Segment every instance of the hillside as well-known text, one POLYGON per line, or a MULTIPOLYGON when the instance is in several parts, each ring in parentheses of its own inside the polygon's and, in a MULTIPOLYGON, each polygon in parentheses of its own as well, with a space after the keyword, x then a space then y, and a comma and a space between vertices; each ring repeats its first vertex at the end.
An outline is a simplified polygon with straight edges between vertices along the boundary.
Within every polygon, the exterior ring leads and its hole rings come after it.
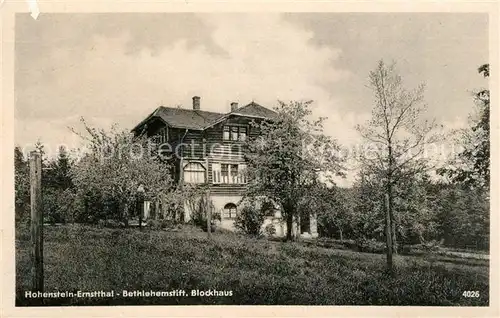
MULTIPOLYGON (((460 263, 442 262, 438 259, 428 260, 424 257, 408 256, 395 256, 397 272, 395 277, 388 277, 384 272, 385 262, 384 255, 304 246, 298 243, 285 243, 245 238, 231 233, 215 233, 210 241, 204 232, 187 226, 176 232, 129 229, 106 229, 77 225, 45 226, 45 291, 114 291, 115 297, 71 297, 47 299, 45 305, 81 305, 186 304, 244 304, 379 305, 454 305, 475 306, 488 304, 488 262, 460 263), (123 291, 164 291, 172 294, 156 297, 123 297, 123 291), (202 297, 190 290, 206 291, 215 289, 221 295, 202 297), (468 298, 461 295, 467 290, 479 292, 479 298, 468 298), (231 292, 232 296, 223 296, 224 292, 231 292), (178 295, 184 289, 187 295, 178 295)), ((30 237, 27 228, 21 228, 16 233, 17 257, 16 276, 19 283, 16 287, 16 305, 29 305, 32 300, 24 298, 24 293, 30 287, 29 257, 30 237)))

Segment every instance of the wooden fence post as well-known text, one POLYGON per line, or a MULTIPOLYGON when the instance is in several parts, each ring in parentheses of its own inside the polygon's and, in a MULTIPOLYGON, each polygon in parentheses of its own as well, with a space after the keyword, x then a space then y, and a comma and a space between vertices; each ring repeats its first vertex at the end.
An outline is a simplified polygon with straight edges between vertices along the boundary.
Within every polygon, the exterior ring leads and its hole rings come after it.
POLYGON ((30 154, 30 182, 31 220, 32 264, 32 282, 34 292, 43 292, 43 218, 42 195, 42 183, 41 185, 42 177, 41 154, 37 151, 32 151, 30 154))

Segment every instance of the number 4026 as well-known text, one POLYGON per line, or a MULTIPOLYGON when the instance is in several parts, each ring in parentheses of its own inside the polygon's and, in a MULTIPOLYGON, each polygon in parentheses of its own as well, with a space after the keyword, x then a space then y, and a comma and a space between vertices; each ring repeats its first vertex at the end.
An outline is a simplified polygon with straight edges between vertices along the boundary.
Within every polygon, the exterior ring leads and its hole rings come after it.
POLYGON ((478 298, 480 294, 479 291, 464 291, 462 294, 463 297, 474 298, 478 298))

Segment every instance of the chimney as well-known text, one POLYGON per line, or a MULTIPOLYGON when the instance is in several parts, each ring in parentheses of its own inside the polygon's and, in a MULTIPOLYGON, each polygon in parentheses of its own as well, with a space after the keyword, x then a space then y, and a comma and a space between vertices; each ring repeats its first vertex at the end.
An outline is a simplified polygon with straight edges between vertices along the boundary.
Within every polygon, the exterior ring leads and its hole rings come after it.
POLYGON ((231 105, 231 112, 233 112, 237 110, 238 108, 238 104, 237 102, 233 102, 229 105, 231 105))
POLYGON ((202 99, 198 96, 194 96, 192 97, 193 101, 193 110, 200 110, 200 99, 202 99))

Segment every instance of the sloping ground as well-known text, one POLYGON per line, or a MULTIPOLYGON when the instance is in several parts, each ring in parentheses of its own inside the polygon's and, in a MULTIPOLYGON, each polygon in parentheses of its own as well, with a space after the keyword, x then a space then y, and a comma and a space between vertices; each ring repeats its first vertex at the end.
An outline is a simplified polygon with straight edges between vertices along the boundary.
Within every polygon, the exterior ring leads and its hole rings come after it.
MULTIPOLYGON (((130 297, 117 296, 106 298, 73 297, 46 299, 45 305, 94 305, 175 304, 248 304, 389 305, 464 305, 469 306, 488 305, 488 262, 469 264, 443 263, 436 260, 426 260, 421 257, 397 256, 395 260, 397 270, 393 278, 384 272, 385 255, 304 246, 296 243, 271 242, 264 240, 251 239, 228 233, 214 233, 211 240, 207 240, 206 233, 190 228, 177 232, 130 229, 99 229, 92 226, 74 226, 45 227, 45 291, 113 291, 120 294, 124 290, 168 291, 185 290, 190 296, 130 297), (191 290, 203 290, 231 291, 233 296, 191 296, 191 290), (479 297, 462 297, 463 291, 479 291, 479 297)), ((29 305, 33 301, 24 297, 30 286, 29 255, 29 234, 26 229, 19 229, 16 238, 17 251, 16 262, 16 305, 29 305)))
POLYGON ((480 253, 466 252, 449 250, 445 250, 439 253, 441 255, 455 257, 473 259, 489 260, 489 254, 484 253, 480 253))

